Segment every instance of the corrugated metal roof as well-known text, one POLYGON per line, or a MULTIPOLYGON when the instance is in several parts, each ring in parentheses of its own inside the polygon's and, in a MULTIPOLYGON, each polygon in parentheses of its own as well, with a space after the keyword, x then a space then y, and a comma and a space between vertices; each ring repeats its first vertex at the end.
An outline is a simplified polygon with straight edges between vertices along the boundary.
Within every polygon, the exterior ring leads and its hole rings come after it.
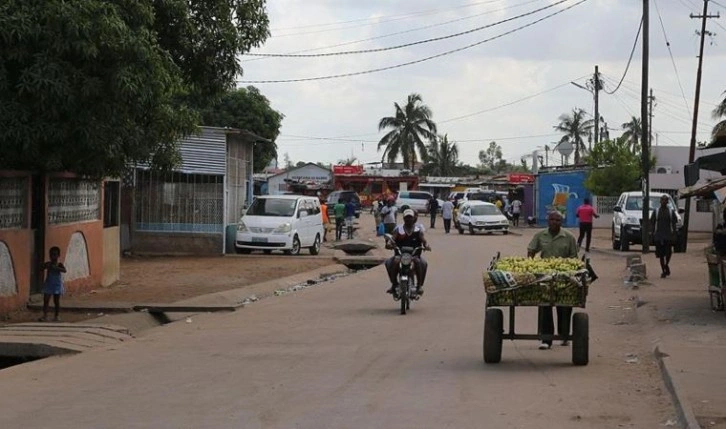
MULTIPOLYGON (((181 163, 174 171, 189 174, 202 174, 225 175, 226 171, 227 129, 210 127, 200 127, 200 133, 182 138, 179 142, 179 149, 182 160, 181 163)), ((148 169, 149 165, 146 163, 139 163, 136 168, 148 169)))

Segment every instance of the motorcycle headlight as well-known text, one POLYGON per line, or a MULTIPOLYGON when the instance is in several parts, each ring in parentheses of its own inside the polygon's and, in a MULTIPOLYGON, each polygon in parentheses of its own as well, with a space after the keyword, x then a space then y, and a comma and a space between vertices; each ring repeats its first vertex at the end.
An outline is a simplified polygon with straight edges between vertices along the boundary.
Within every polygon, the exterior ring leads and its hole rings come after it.
POLYGON ((247 232, 249 231, 244 222, 240 221, 238 225, 238 232, 247 232))
POLYGON ((289 223, 284 223, 278 227, 272 232, 277 233, 289 233, 291 230, 291 224, 289 223))
POLYGON ((402 255, 401 259, 401 263, 404 265, 410 265, 413 259, 412 255, 406 253, 402 255))

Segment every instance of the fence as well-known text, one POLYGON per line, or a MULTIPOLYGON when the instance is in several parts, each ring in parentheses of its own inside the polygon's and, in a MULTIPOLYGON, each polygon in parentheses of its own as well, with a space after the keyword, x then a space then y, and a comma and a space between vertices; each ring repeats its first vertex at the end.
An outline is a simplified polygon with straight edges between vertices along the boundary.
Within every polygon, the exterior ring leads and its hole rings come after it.
POLYGON ((163 174, 148 170, 137 169, 136 173, 135 208, 135 229, 139 231, 160 232, 177 232, 222 233, 224 222, 224 177, 220 175, 188 174, 178 172, 163 174))
POLYGON ((91 221, 100 219, 101 213, 101 182, 78 179, 64 179, 54 178, 49 180, 48 191, 48 224, 55 225, 91 221))
POLYGON ((30 183, 29 178, 25 177, 0 178, 0 229, 18 229, 27 228, 28 190, 30 183))

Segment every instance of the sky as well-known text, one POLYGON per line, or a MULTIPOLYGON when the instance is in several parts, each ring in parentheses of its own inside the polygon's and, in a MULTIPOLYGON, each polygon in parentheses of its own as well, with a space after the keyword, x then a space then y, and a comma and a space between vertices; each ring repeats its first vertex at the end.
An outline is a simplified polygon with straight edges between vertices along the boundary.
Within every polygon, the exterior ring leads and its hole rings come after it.
MULTIPOLYGON (((478 165, 478 153, 494 140, 501 146, 504 158, 513 164, 561 138, 553 128, 561 115, 580 107, 593 116, 593 94, 570 83, 586 86, 598 64, 605 91, 600 92, 600 113, 607 123, 612 138, 622 134, 622 124, 640 114, 642 35, 638 41, 626 76, 617 90, 630 56, 642 16, 642 0, 330 0, 266 0, 272 36, 250 54, 338 54, 306 58, 241 56, 244 73, 237 86, 255 85, 285 117, 277 144, 280 163, 286 153, 293 163, 300 161, 334 163, 353 156, 363 163, 380 161, 378 120, 394 114, 394 101, 403 106, 410 93, 419 93, 432 112, 440 134, 457 143, 462 163, 478 165), (340 54, 352 50, 380 50, 376 52, 340 54), (347 74, 352 76, 305 80, 347 74), (400 66, 375 72, 371 70, 400 66)), ((655 97, 653 131, 656 145, 689 146, 698 60, 700 20, 688 15, 702 13, 702 0, 650 0, 650 85, 655 97)), ((703 69, 697 140, 706 142, 716 121, 711 112, 726 95, 726 0, 709 1, 709 14, 721 13, 721 19, 708 19, 703 69)), ((549 152, 549 159, 561 158, 549 152)))

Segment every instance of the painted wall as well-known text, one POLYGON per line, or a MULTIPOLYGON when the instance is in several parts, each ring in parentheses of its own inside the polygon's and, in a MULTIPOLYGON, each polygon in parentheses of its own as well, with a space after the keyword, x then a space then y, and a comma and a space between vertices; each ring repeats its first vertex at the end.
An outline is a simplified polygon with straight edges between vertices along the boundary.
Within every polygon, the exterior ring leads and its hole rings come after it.
POLYGON ((103 265, 102 286, 109 286, 120 279, 120 227, 107 227, 103 229, 103 265))
POLYGON ((590 192, 584 188, 584 182, 587 172, 583 171, 572 171, 574 172, 545 173, 537 176, 537 198, 538 202, 537 211, 537 218, 538 224, 546 224, 546 217, 548 212, 552 210, 556 210, 563 214, 563 226, 568 227, 575 227, 578 225, 575 213, 578 206, 582 204, 584 198, 591 197, 590 192))
POLYGON ((45 241, 45 255, 52 246, 58 246, 61 251, 61 260, 66 265, 67 271, 64 275, 64 285, 67 293, 86 291, 101 285, 103 277, 104 246, 103 239, 103 221, 93 221, 59 225, 47 225, 45 241))
POLYGON ((32 266, 32 230, 26 229, 0 230, 0 314, 5 314, 23 307, 26 303, 30 295, 31 274, 32 266))
POLYGON ((281 185, 285 184, 285 179, 301 181, 308 181, 318 183, 327 183, 332 177, 332 172, 329 170, 314 164, 307 164, 307 165, 297 168, 290 169, 289 171, 278 175, 269 177, 267 182, 268 186, 267 190, 269 195, 277 195, 284 194, 286 190, 280 190, 281 185))
POLYGON ((138 254, 161 255, 219 255, 223 253, 223 234, 185 233, 163 233, 134 231, 133 252, 138 254))

